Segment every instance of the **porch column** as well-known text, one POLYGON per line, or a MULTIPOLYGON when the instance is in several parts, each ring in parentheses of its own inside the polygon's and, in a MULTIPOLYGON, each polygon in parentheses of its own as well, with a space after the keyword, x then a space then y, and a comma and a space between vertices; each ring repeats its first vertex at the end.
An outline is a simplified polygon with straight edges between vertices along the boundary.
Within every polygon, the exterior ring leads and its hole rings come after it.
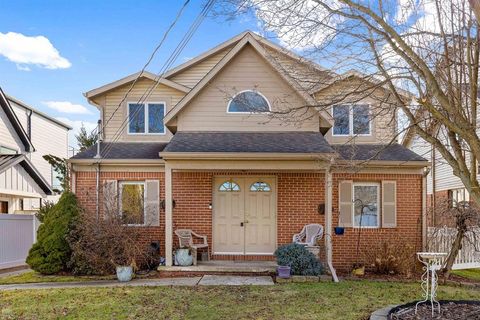
POLYGON ((168 162, 165 162, 165 248, 166 262, 166 266, 172 266, 173 264, 172 250, 173 242, 173 230, 172 226, 173 222, 172 213, 172 169, 168 162))
POLYGON ((332 208, 333 200, 332 192, 333 184, 332 175, 329 168, 325 173, 325 235, 325 239, 326 255, 327 263, 331 273, 334 282, 338 282, 338 280, 335 269, 333 267, 333 259, 332 236, 332 208))

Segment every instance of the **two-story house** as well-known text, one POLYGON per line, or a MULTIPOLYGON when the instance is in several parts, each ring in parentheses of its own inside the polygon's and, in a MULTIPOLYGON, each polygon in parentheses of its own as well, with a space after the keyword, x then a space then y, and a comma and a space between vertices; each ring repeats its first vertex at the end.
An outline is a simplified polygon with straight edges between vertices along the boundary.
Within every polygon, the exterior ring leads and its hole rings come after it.
POLYGON ((99 109, 103 126, 103 139, 97 155, 97 146, 71 157, 72 187, 84 208, 94 214, 101 214, 108 200, 117 197, 116 208, 130 225, 142 228, 145 242, 159 241, 168 266, 172 264, 172 250, 176 242, 173 231, 180 228, 187 228, 207 236, 212 259, 247 260, 271 260, 277 246, 292 242, 292 236, 309 223, 323 224, 326 257, 329 266, 348 271, 356 260, 355 254, 358 231, 362 230, 361 251, 383 241, 396 241, 400 238, 421 249, 425 210, 425 183, 424 170, 429 162, 397 143, 390 144, 396 133, 396 127, 391 124, 396 115, 395 110, 373 117, 372 112, 375 100, 368 97, 333 104, 326 109, 314 106, 340 90, 344 91, 364 80, 353 72, 340 77, 326 86, 311 86, 311 81, 300 76, 303 69, 310 79, 330 76, 328 71, 251 32, 245 32, 170 70, 161 79, 147 72, 132 75, 85 93, 88 101, 99 109), (285 118, 279 117, 285 109, 295 110, 285 118), (132 210, 132 193, 139 204, 132 210), (127 210, 121 205, 130 200, 127 210), (355 170, 351 170, 352 164, 360 164, 355 170), (361 203, 368 209, 360 212, 361 203))
POLYGON ((29 106, 15 98, 6 95, 0 89, 0 213, 13 213, 34 212, 40 208, 42 200, 56 201, 57 196, 53 189, 58 189, 57 176, 48 162, 43 159, 43 155, 52 154, 62 158, 68 158, 68 132, 71 128, 63 123, 29 106))

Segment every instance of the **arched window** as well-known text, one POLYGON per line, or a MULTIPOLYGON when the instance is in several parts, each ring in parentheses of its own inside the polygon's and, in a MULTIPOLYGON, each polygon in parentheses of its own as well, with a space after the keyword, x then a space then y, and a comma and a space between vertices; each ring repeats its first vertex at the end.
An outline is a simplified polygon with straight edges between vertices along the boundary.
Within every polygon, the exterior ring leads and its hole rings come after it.
POLYGON ((227 113, 265 113, 270 111, 270 105, 267 99, 260 93, 256 91, 248 90, 237 93, 230 101, 227 108, 227 113))
POLYGON ((240 191, 240 188, 238 184, 232 181, 226 181, 220 185, 219 190, 219 191, 224 192, 235 192, 240 191))
POLYGON ((271 188, 269 184, 265 182, 261 181, 260 181, 253 183, 250 187, 250 191, 255 192, 270 192, 271 190, 271 188))

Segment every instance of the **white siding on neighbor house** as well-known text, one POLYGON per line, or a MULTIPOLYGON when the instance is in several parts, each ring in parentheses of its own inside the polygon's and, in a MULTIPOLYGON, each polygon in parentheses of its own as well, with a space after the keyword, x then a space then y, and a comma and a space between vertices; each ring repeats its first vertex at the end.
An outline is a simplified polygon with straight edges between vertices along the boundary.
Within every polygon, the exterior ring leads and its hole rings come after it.
MULTIPOLYGON (((411 148, 410 149, 427 160, 431 162, 432 158, 431 157, 431 145, 418 136, 417 136, 413 139, 411 148)), ((431 169, 429 173, 427 176, 427 194, 431 194, 432 192, 432 171, 431 169)))
POLYGON ((21 195, 27 197, 42 197, 44 194, 41 189, 20 164, 11 167, 0 173, 0 193, 12 195, 21 195))
POLYGON ((24 147, 21 141, 2 108, 0 110, 0 145, 16 150, 20 153, 24 151, 24 147))
POLYGON ((276 119, 264 114, 241 114, 227 113, 227 106, 230 98, 240 91, 255 89, 268 99, 273 110, 304 106, 306 102, 294 90, 278 73, 271 65, 250 46, 246 46, 221 70, 209 84, 204 87, 196 97, 192 99, 186 107, 179 113, 177 122, 179 131, 315 131, 319 131, 319 116, 317 112, 311 109, 301 111, 302 115, 292 116, 276 119), (299 120, 301 116, 305 120, 295 123, 289 122, 290 119, 299 120))

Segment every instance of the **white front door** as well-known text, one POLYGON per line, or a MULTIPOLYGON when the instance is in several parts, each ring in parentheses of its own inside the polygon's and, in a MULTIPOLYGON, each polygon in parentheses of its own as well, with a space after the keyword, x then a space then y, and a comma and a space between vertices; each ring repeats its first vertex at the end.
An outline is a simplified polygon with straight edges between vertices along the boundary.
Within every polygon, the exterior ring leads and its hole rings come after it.
POLYGON ((218 177, 214 178, 213 203, 213 249, 215 254, 273 254, 276 247, 276 194, 274 177, 218 177))

